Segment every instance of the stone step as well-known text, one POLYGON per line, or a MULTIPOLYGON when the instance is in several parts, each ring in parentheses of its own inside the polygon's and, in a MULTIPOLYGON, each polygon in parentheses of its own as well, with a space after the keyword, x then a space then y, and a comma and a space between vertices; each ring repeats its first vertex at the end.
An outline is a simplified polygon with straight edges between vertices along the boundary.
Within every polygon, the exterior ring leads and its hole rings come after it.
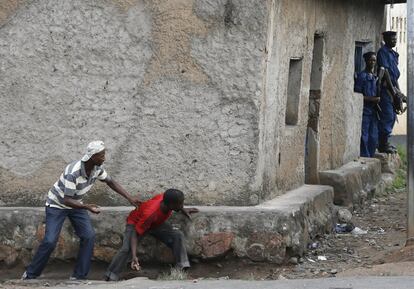
POLYGON ((334 190, 334 201, 335 205, 351 207, 355 205, 360 205, 370 196, 374 195, 377 190, 380 189, 381 181, 381 164, 380 160, 373 158, 361 158, 356 161, 350 162, 339 168, 334 170, 328 170, 319 172, 320 183, 324 185, 332 186, 334 190))

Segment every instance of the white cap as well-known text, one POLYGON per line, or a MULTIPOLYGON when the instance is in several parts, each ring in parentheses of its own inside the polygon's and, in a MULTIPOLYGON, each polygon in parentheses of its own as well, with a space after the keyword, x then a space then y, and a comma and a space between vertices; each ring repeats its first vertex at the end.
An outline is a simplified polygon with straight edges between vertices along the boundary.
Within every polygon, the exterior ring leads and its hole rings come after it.
POLYGON ((92 156, 93 155, 100 152, 104 150, 105 148, 103 141, 93 141, 88 144, 87 149, 85 154, 82 158, 81 160, 85 162, 89 160, 92 156))

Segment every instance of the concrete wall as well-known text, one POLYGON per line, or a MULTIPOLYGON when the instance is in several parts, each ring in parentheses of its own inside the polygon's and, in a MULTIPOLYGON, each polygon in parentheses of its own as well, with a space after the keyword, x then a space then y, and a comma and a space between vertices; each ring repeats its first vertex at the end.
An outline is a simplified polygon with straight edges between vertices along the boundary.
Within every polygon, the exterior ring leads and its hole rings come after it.
MULTIPOLYGON (((8 204, 42 203, 46 192, 62 171, 64 164, 80 157, 87 143, 94 139, 103 139, 108 147, 109 158, 107 164, 108 171, 132 192, 158 191, 173 186, 184 190, 191 202, 207 204, 250 204, 250 196, 258 189, 251 187, 255 174, 258 151, 258 99, 261 94, 262 58, 265 43, 266 5, 257 5, 249 0, 231 1, 182 0, 178 1, 92 1, 37 0, 21 2, 19 8, 6 10, 11 13, 0 29, 1 105, 1 129, 2 141, 0 147, 1 186, 2 200, 8 204)), ((120 201, 106 193, 99 203, 116 204, 120 201)), ((95 194, 104 194, 102 185, 95 194)), ((253 196, 253 204, 259 199, 253 196)))
MULTIPOLYGON (((147 194, 173 186, 185 191, 189 203, 204 204, 253 205, 301 185, 304 181, 304 159, 313 41, 315 32, 324 34, 324 46, 319 127, 320 155, 318 169, 335 168, 359 156, 359 139, 362 98, 353 94, 353 54, 355 40, 368 39, 378 45, 384 7, 373 0, 354 1, 324 0, 273 0, 257 2, 246 0, 114 0, 110 1, 16 0, 0 4, 0 135, 0 192, 3 205, 41 205, 47 191, 59 175, 65 164, 80 157, 87 143, 94 139, 103 139, 108 147, 107 170, 130 191, 147 194), (297 124, 286 127, 285 120, 290 58, 300 59, 302 64, 297 124)), ((100 184, 90 194, 91 199, 103 205, 122 205, 121 200, 100 184)))
MULTIPOLYGON (((184 233, 189 254, 195 257, 204 259, 219 258, 229 254, 250 259, 254 261, 263 261, 281 264, 292 256, 300 256, 306 251, 308 242, 317 236, 325 234, 332 230, 334 214, 333 201, 333 188, 328 186, 304 186, 257 206, 244 207, 230 206, 198 206, 200 212, 192 216, 192 222, 180 214, 174 214, 170 221, 172 226, 179 229, 184 233)), ((44 219, 44 208, 4 207, 0 209, 0 262, 7 266, 12 266, 17 262, 22 260, 25 265, 30 261, 44 235, 45 230, 44 219)), ((101 214, 92 216, 92 220, 96 235, 94 254, 94 260, 110 262, 121 246, 124 229, 125 217, 132 207, 105 207, 101 214)), ((140 261, 153 261, 174 262, 170 249, 147 234, 139 243, 138 252, 140 261)), ((51 257, 55 259, 67 260, 75 258, 78 250, 79 241, 68 219, 64 225, 55 250, 51 257)))

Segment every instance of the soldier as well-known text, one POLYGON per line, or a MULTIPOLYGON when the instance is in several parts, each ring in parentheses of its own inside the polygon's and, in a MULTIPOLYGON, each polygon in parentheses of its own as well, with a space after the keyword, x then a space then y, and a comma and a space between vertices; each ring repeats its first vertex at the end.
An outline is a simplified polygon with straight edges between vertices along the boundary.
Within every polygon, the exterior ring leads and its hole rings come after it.
POLYGON ((396 153, 396 148, 389 143, 389 138, 392 132, 396 118, 396 113, 394 109, 393 100, 394 95, 391 90, 395 90, 394 93, 399 92, 399 87, 398 80, 400 76, 400 72, 398 68, 398 62, 399 54, 391 48, 396 47, 397 41, 397 36, 395 31, 387 31, 382 33, 385 44, 379 50, 377 54, 377 63, 379 70, 384 69, 389 76, 393 87, 387 86, 387 81, 381 82, 380 105, 381 110, 379 113, 380 118, 379 123, 379 144, 378 148, 379 152, 390 153, 396 153))
POLYGON ((366 64, 365 66, 365 70, 359 73, 355 82, 354 91, 363 94, 364 100, 361 135, 360 154, 363 157, 374 157, 378 138, 378 109, 377 109, 380 98, 377 93, 377 86, 378 78, 374 73, 376 62, 376 56, 375 52, 368 52, 363 55, 366 64))

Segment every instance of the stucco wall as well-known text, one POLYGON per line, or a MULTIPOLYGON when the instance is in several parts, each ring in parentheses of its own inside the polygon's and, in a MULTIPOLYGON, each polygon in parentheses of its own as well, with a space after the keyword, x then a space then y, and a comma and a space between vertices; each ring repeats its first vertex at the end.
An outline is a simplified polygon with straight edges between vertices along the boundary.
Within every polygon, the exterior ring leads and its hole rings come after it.
MULTIPOLYGON (((107 171, 130 191, 147 194, 173 186, 185 191, 189 203, 206 204, 251 205, 304 184, 304 158, 313 39, 315 32, 322 32, 325 40, 320 123, 320 169, 335 168, 358 156, 361 98, 352 93, 354 41, 361 39, 371 39, 377 43, 382 20, 382 6, 373 1, 283 0, 256 1, 244 0, 121 0, 107 1, 17 0, 0 5, 0 135, 0 192, 3 205, 41 205, 47 191, 59 175, 65 164, 81 157, 86 144, 93 139, 102 139, 108 146, 107 171), (290 57, 302 57, 302 84, 300 92, 298 124, 287 128, 285 124, 286 95, 289 61, 290 57)), ((102 205, 122 204, 121 200, 99 184, 89 195, 102 205)))
MULTIPOLYGON (((108 147, 107 170, 131 192, 159 191, 172 186, 184 190, 190 202, 208 204, 244 204, 257 203, 258 197, 252 196, 256 189, 251 186, 255 173, 258 150, 258 97, 261 93, 261 65, 265 41, 266 7, 247 0, 223 1, 191 0, 161 1, 92 1, 37 0, 21 2, 6 10, 0 33, 1 101, 0 190, 3 202, 10 204, 42 203, 46 192, 55 181, 66 163, 79 158, 87 143, 94 139, 103 139, 108 147)), ((116 204, 120 201, 100 185, 95 191, 100 203, 116 204)))

